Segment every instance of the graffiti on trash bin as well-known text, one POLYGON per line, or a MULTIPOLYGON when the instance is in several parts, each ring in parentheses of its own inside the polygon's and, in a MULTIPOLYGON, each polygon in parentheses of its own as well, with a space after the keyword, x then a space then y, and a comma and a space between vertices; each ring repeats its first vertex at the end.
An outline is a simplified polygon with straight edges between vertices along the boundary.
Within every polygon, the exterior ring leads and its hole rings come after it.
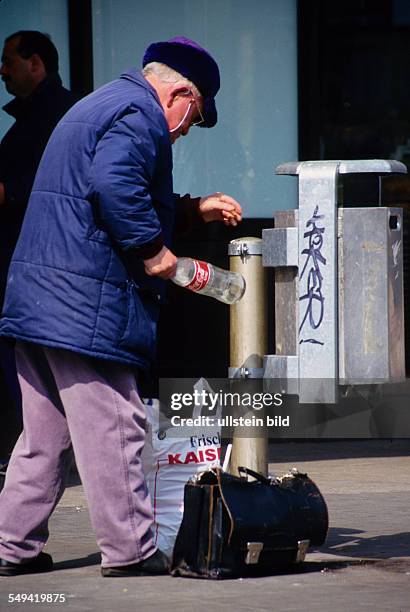
MULTIPOLYGON (((319 213, 319 205, 316 205, 312 216, 307 222, 306 225, 307 230, 304 234, 304 239, 307 240, 307 247, 303 249, 301 254, 307 256, 300 276, 300 283, 304 280, 306 289, 305 293, 299 297, 299 302, 306 301, 306 309, 299 328, 299 335, 308 323, 311 329, 315 330, 319 329, 323 320, 324 312, 324 304, 325 298, 322 291, 323 277, 321 267, 326 265, 326 260, 321 251, 324 241, 325 227, 323 227, 323 220, 325 215, 319 213)), ((323 345, 325 343, 313 338, 304 338, 298 343, 311 343, 323 345)))

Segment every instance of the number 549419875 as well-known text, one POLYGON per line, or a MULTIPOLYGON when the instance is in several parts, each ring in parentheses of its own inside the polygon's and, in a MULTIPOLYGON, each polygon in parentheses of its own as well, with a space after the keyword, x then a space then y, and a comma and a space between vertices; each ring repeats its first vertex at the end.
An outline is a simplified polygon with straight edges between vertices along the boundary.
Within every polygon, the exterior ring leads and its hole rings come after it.
POLYGON ((34 603, 64 603, 66 600, 66 595, 59 593, 8 593, 8 603, 23 603, 27 602, 34 603))

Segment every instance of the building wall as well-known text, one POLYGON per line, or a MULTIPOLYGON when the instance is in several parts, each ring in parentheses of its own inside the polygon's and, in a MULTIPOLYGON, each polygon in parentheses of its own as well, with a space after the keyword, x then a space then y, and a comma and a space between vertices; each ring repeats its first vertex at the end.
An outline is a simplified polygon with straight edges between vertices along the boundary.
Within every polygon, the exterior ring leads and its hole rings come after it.
POLYGON ((179 140, 174 147, 174 186, 176 192, 198 195, 220 190, 228 193, 241 201, 247 218, 270 217, 274 210, 296 207, 296 180, 274 176, 274 168, 281 162, 298 159, 297 90, 297 11, 296 0, 189 0, 153 0, 146 4, 133 0, 93 0, 94 83, 96 87, 115 78, 130 66, 141 67, 141 59, 145 49, 151 42, 182 35, 192 38, 210 50, 220 64, 222 85, 217 98, 219 121, 215 129, 192 129, 188 138, 179 140))

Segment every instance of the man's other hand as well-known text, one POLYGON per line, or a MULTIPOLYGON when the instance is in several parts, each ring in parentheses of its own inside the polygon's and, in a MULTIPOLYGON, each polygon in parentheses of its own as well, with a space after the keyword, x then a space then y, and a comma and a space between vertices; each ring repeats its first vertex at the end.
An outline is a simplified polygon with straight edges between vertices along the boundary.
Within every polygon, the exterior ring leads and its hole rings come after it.
POLYGON ((230 196, 217 191, 216 193, 203 197, 200 200, 198 211, 200 215, 205 222, 216 221, 222 221, 227 225, 236 226, 242 219, 242 209, 240 204, 235 199, 230 196))
POLYGON ((158 254, 151 258, 144 260, 145 271, 148 276, 158 276, 163 279, 170 279, 175 275, 177 262, 177 258, 167 247, 163 246, 161 250, 158 254))

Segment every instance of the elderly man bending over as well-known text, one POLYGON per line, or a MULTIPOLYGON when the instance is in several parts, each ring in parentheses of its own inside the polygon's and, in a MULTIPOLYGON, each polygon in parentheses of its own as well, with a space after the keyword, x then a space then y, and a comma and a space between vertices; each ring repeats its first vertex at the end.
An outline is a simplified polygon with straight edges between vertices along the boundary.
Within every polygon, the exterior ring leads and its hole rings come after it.
POLYGON ((143 74, 133 69, 81 100, 64 116, 53 133, 39 167, 21 234, 10 268, 0 335, 15 339, 18 372, 23 398, 24 430, 15 447, 0 500, 0 574, 9 575, 52 570, 52 557, 41 551, 48 537, 48 520, 62 494, 71 445, 74 451, 102 558, 102 576, 148 575, 167 572, 167 559, 154 546, 151 531, 153 516, 139 457, 144 443, 144 409, 136 385, 135 371, 148 370, 154 357, 157 316, 164 289, 164 280, 174 276, 177 259, 169 248, 178 210, 184 225, 198 221, 220 220, 234 226, 241 218, 241 207, 233 198, 219 193, 199 199, 178 198, 173 194, 171 144, 193 126, 214 127, 217 117, 214 98, 219 88, 219 69, 214 59, 196 43, 183 37, 152 44, 145 53, 143 74))

